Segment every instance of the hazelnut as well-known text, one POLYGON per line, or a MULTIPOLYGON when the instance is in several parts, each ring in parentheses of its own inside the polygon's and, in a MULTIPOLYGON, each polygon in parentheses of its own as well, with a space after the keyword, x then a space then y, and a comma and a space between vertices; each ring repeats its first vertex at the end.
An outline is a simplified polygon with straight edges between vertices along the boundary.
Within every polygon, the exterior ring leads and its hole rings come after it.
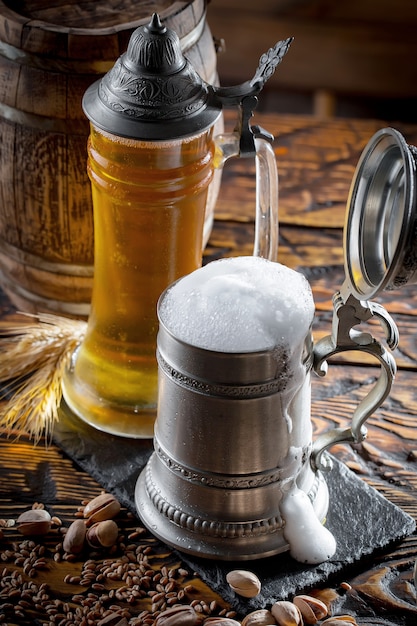
POLYGON ((104 547, 108 548, 114 545, 117 541, 119 530, 117 524, 112 520, 106 520, 99 522, 97 522, 87 530, 86 537, 87 541, 91 547, 95 548, 104 547))
POLYGON ((51 516, 45 509, 31 509, 21 514, 17 520, 17 528, 20 533, 25 536, 38 535, 44 535, 48 533, 51 527, 51 516))
POLYGON ((73 522, 69 527, 65 535, 63 542, 63 547, 64 551, 69 553, 76 554, 80 553, 84 547, 86 535, 86 530, 87 532, 85 521, 78 519, 73 522))
POLYGON ((111 494, 103 493, 92 500, 86 505, 83 512, 84 518, 87 518, 87 524, 93 524, 97 522, 112 519, 120 512, 121 506, 117 499, 111 494))

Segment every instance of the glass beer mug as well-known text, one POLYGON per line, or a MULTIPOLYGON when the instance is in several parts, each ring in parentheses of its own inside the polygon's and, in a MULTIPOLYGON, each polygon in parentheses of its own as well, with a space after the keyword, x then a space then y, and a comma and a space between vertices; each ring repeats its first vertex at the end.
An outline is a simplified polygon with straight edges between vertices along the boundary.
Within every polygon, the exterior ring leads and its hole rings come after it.
POLYGON ((210 219, 208 201, 214 174, 230 156, 256 155, 257 173, 257 211, 254 253, 274 259, 277 244, 277 178, 275 157, 268 138, 261 129, 249 126, 257 95, 288 49, 291 40, 280 42, 264 56, 252 81, 230 88, 213 87, 202 80, 182 54, 176 33, 164 27, 155 13, 149 25, 135 29, 126 51, 106 76, 88 89, 83 100, 84 110, 92 125, 88 146, 88 171, 92 186, 95 238, 94 282, 90 314, 85 338, 74 354, 63 380, 63 397, 70 410, 92 426, 112 434, 141 438, 152 438, 157 402, 157 382, 156 343, 157 325, 156 306, 159 295, 171 282, 201 266, 205 222, 210 219), (239 122, 236 130, 228 135, 213 136, 224 106, 238 106, 239 122), (269 229, 269 219, 276 227, 269 229))

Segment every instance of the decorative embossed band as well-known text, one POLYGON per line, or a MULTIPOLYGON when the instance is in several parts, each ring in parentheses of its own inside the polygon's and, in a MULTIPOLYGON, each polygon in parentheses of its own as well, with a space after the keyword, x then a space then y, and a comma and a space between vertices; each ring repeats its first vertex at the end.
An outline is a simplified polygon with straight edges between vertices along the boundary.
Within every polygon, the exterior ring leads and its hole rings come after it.
MULTIPOLYGON (((233 490, 240 489, 257 488, 278 482, 290 477, 294 474, 294 468, 291 464, 283 468, 276 468, 273 470, 253 475, 234 476, 208 473, 206 472, 193 470, 173 460, 169 456, 160 445, 156 437, 154 443, 155 453, 166 467, 175 474, 188 481, 210 487, 233 490)), ((301 463, 299 464, 303 465, 308 457, 310 449, 310 445, 303 450, 301 463)))
POLYGON ((205 535, 232 539, 250 535, 253 536, 277 532, 283 528, 283 522, 280 516, 276 516, 252 522, 233 522, 213 521, 185 513, 175 506, 171 504, 162 497, 159 489, 157 489, 152 480, 151 470, 149 464, 146 469, 145 480, 146 487, 150 500, 157 511, 175 524, 190 531, 205 535))
POLYGON ((217 383, 195 379, 181 372, 169 364, 162 356, 159 350, 157 352, 157 358, 159 366, 164 373, 182 387, 208 395, 230 397, 240 399, 257 398, 274 394, 283 391, 286 387, 288 383, 288 376, 284 375, 278 378, 263 383, 248 385, 224 385, 217 383))

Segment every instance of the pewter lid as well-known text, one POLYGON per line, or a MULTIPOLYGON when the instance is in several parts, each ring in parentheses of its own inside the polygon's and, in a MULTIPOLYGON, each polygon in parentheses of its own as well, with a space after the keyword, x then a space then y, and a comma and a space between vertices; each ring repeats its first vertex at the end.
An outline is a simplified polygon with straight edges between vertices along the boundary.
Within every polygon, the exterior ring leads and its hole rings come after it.
POLYGON ((363 151, 356 168, 348 198, 344 239, 345 273, 352 293, 359 299, 368 300, 386 289, 394 289, 415 280, 417 269, 417 254, 416 177, 416 148, 407 144, 403 136, 394 128, 383 128, 372 137, 363 151))
POLYGON ((182 54, 178 35, 172 30, 162 25, 158 15, 154 14, 149 24, 137 28, 131 36, 127 50, 116 62, 112 69, 101 79, 88 88, 83 99, 84 112, 91 122, 99 128, 116 135, 143 140, 162 140, 184 137, 204 130, 212 125, 220 114, 222 106, 210 88, 201 78, 182 54))

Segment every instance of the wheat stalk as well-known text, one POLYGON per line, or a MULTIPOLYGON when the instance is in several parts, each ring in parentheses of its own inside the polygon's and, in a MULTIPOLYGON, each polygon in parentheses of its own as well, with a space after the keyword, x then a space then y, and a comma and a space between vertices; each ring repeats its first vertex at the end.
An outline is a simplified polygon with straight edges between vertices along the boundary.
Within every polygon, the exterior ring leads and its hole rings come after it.
POLYGON ((0 398, 6 400, 4 405, 0 410, 0 429, 6 431, 14 430, 18 433, 27 433, 37 444, 43 434, 49 442, 54 424, 58 419, 58 410, 62 396, 62 378, 73 352, 83 339, 87 325, 85 321, 71 319, 49 314, 33 315, 22 313, 30 322, 17 324, 12 322, 3 324, 0 329, 0 398))

